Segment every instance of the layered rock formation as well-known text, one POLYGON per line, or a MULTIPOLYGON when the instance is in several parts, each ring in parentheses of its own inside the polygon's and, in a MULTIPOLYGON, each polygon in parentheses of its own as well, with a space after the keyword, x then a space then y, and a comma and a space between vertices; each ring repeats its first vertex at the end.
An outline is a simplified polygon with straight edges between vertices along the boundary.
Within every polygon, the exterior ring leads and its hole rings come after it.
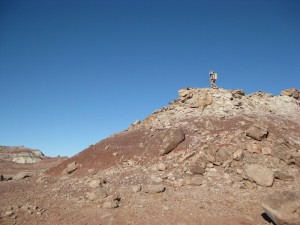
POLYGON ((23 146, 0 146, 0 159, 8 161, 12 161, 12 162, 25 164, 26 163, 37 163, 37 162, 41 161, 44 156, 44 155, 40 150, 27 148, 23 146))

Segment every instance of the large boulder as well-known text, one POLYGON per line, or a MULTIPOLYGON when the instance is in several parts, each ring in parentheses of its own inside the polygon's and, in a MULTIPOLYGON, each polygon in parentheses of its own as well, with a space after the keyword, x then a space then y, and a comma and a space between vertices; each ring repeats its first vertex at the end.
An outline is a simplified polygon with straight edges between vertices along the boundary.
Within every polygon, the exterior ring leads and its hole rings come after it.
POLYGON ((246 131, 246 136, 248 136, 256 140, 261 141, 262 139, 267 137, 268 133, 268 129, 262 125, 256 124, 252 126, 246 131))
POLYGON ((266 213, 272 220, 276 225, 299 225, 300 223, 300 197, 299 193, 288 191, 278 192, 278 191, 264 197, 262 201, 262 206, 264 209, 266 213))
POLYGON ((161 155, 167 154, 177 147, 185 138, 185 136, 182 129, 180 127, 178 128, 171 128, 166 131, 163 137, 163 144, 162 148, 163 148, 160 152, 161 155))
POLYGON ((245 174, 249 179, 254 181, 259 185, 267 187, 272 186, 274 179, 274 172, 268 168, 265 167, 257 164, 249 164, 251 165, 246 165, 245 170, 245 174))

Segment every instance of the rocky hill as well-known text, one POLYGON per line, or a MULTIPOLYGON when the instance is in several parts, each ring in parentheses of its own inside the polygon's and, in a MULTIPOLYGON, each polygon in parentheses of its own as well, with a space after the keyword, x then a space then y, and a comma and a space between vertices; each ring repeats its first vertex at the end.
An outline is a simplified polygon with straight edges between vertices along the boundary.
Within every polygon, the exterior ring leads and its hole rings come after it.
MULTIPOLYGON (((63 223, 68 224, 190 224, 267 225, 272 223, 293 225, 300 224, 300 178, 299 174, 300 160, 300 107, 299 90, 289 89, 282 92, 280 96, 274 96, 260 91, 246 96, 242 90, 235 90, 186 88, 178 91, 179 97, 167 106, 154 112, 143 121, 137 121, 127 129, 95 144, 74 156, 51 168, 44 175, 30 181, 38 184, 27 197, 33 199, 32 195, 42 190, 54 194, 50 197, 34 198, 35 204, 39 204, 36 213, 44 215, 42 219, 34 215, 27 221, 47 221, 51 224, 63 223)), ((19 214, 19 210, 12 207, 10 215, 3 218, 9 222, 15 220, 10 216, 19 214)))

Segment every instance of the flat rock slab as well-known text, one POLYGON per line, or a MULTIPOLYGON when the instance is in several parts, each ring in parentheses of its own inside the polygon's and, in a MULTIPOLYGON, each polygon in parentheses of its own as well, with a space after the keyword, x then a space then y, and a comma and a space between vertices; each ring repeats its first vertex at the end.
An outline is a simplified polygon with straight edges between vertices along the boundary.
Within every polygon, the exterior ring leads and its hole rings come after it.
POLYGON ((159 193, 165 191, 165 186, 163 185, 159 184, 157 185, 146 185, 143 189, 144 192, 147 193, 159 193))
POLYGON ((246 175, 249 179, 254 181, 259 185, 267 187, 272 186, 274 179, 274 172, 270 169, 260 165, 256 164, 249 164, 251 165, 246 165, 245 172, 246 175))
POLYGON ((32 176, 26 172, 21 172, 19 173, 15 176, 12 178, 15 180, 19 180, 23 179, 27 177, 28 177, 32 176))
POLYGON ((295 192, 287 191, 283 191, 285 192, 275 192, 263 198, 262 202, 262 206, 264 209, 266 213, 272 220, 276 225, 299 225, 300 223, 300 194, 295 192))
POLYGON ((184 141, 185 137, 185 136, 182 129, 180 127, 178 128, 171 128, 166 131, 163 137, 163 148, 160 152, 161 156, 162 155, 166 154, 170 152, 174 149, 183 141, 184 141))
POLYGON ((256 125, 251 126, 246 132, 246 135, 256 140, 260 141, 264 138, 266 138, 268 134, 268 129, 265 127, 261 125, 256 124, 256 125))

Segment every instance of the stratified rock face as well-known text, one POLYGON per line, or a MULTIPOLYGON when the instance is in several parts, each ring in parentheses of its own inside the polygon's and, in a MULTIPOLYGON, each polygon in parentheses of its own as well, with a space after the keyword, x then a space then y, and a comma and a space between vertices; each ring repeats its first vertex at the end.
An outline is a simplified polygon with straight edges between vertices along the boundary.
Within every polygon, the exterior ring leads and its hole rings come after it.
POLYGON ((40 161, 41 161, 44 156, 44 155, 40 150, 27 148, 22 146, 0 146, 0 159, 1 159, 14 162, 17 163, 25 164, 28 163, 36 163, 40 161))
POLYGON ((274 175, 273 171, 263 166, 255 164, 251 164, 253 165, 247 165, 245 169, 246 176, 247 176, 258 184, 265 187, 272 186, 274 179, 274 175))
POLYGON ((300 197, 299 193, 287 191, 283 191, 285 192, 275 192, 271 194, 266 196, 262 201, 262 206, 267 214, 273 221, 276 225, 299 225, 300 223, 300 197))

